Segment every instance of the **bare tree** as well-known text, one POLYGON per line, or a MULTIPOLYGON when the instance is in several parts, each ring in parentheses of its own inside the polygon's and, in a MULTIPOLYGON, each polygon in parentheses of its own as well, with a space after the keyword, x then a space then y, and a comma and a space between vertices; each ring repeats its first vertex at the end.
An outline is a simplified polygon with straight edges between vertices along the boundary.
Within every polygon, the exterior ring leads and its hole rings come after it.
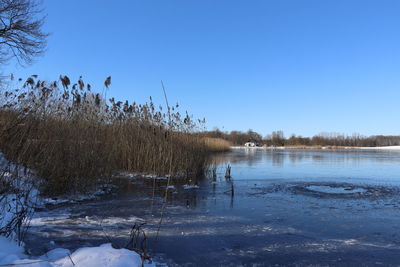
POLYGON ((40 55, 44 52, 46 46, 46 42, 48 34, 42 31, 42 27, 45 18, 42 14, 42 10, 40 6, 41 1, 37 0, 0 0, 0 62, 3 63, 13 58, 17 60, 19 64, 23 65, 24 63, 28 64, 32 62, 33 58, 40 55))

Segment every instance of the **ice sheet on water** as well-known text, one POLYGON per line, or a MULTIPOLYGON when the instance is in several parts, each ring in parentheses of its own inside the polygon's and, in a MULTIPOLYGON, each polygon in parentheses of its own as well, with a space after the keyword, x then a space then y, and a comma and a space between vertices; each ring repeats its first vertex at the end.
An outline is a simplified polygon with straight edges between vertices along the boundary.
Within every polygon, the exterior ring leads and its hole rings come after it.
POLYGON ((306 189, 313 191, 324 193, 339 194, 348 194, 363 193, 367 192, 367 190, 363 188, 351 187, 345 187, 335 186, 335 187, 327 185, 311 185, 306 187, 308 188, 306 189))

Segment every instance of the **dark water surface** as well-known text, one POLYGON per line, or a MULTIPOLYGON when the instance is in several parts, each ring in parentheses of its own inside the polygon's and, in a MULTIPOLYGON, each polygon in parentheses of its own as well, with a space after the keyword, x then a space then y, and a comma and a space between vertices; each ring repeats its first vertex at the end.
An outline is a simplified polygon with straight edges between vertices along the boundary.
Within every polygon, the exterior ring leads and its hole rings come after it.
MULTIPOLYGON (((144 228, 148 236, 148 247, 158 261, 173 266, 302 266, 315 265, 319 266, 334 265, 346 266, 400 265, 400 151, 366 150, 286 150, 238 149, 229 153, 215 156, 215 160, 218 164, 218 178, 215 184, 209 178, 201 182, 198 188, 185 189, 177 184, 170 192, 157 240, 157 227, 161 216, 163 188, 153 193, 153 179, 141 179, 126 177, 116 180, 122 185, 115 195, 105 197, 99 200, 61 206, 37 213, 32 221, 26 244, 32 254, 41 254, 54 247, 76 248, 97 245, 111 241, 118 246, 124 247, 128 241, 131 227, 138 221, 146 222, 144 228), (225 168, 228 163, 232 166, 232 181, 224 179, 225 168), (230 190, 234 187, 234 195, 230 190)), ((157 184, 165 185, 165 180, 156 180, 157 184)))

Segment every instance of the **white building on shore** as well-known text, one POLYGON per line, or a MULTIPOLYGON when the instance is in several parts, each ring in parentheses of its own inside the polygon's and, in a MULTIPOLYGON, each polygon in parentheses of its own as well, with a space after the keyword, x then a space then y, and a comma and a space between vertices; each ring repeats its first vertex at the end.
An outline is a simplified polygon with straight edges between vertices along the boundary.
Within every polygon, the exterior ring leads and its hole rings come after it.
POLYGON ((247 142, 243 145, 246 147, 256 147, 259 145, 255 142, 251 141, 249 142, 247 142))

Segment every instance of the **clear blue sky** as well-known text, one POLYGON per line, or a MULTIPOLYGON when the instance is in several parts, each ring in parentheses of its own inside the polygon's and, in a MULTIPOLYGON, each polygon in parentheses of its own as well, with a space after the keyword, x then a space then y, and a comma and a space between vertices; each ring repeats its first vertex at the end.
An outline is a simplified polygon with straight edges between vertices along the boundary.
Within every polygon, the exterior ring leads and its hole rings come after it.
POLYGON ((68 74, 74 81, 81 75, 101 91, 105 76, 112 75, 112 84, 109 94, 118 98, 145 102, 150 95, 159 103, 163 103, 160 79, 164 81, 170 102, 178 102, 196 117, 205 117, 209 128, 218 127, 224 130, 246 130, 250 128, 263 134, 276 130, 283 130, 287 136, 292 133, 308 136, 322 132, 377 134, 400 134, 400 0, 277 0, 273 1, 261 0, 200 0, 196 1, 156 0, 133 1, 129 0, 45 0, 44 5, 48 18, 44 28, 51 33, 46 54, 28 68, 22 68, 10 63, 2 72, 13 72, 25 78, 28 74, 39 74, 42 78, 54 80, 61 74, 68 74))

